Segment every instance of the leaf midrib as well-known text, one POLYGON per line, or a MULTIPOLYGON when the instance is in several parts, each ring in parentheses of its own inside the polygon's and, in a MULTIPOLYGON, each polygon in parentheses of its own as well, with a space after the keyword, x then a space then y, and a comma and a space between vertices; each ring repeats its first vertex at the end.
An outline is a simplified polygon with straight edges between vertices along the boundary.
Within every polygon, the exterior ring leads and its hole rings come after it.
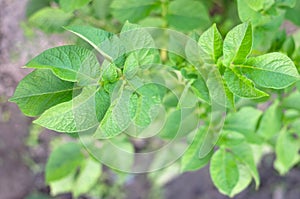
POLYGON ((29 95, 25 95, 18 97, 14 97, 9 100, 13 100, 11 101, 21 99, 23 98, 27 98, 40 96, 52 94, 56 94, 70 91, 74 90, 72 91, 80 90, 81 88, 72 89, 74 88, 70 89, 63 90, 52 92, 47 92, 35 94, 29 95))
POLYGON ((258 67, 246 65, 240 65, 235 67, 236 68, 246 68, 259 70, 268 72, 280 74, 291 77, 298 79, 299 79, 299 76, 292 76, 292 75, 281 72, 277 71, 279 72, 273 70, 261 68, 262 67, 258 67))

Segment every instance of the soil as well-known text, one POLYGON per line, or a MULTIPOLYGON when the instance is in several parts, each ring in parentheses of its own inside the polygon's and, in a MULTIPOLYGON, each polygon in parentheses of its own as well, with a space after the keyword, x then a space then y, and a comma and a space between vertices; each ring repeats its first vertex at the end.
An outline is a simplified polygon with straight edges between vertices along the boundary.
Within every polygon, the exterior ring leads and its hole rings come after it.
MULTIPOLYGON (((8 98, 12 95, 17 84, 29 71, 21 68, 30 58, 48 48, 63 44, 61 37, 56 35, 48 36, 36 31, 34 38, 25 38, 21 24, 24 19, 24 11, 27 0, 0 0, 0 199, 23 199, 32 192, 37 190, 45 193, 49 192, 48 188, 44 185, 43 171, 34 171, 30 166, 29 160, 33 159, 43 166, 48 155, 48 142, 54 134, 47 131, 43 132, 40 138, 40 146, 33 150, 25 145, 31 123, 31 119, 26 117, 21 114, 16 105, 8 102, 8 98)), ((237 196, 236 199, 300 199, 300 169, 296 168, 284 177, 279 176, 273 168, 272 164, 273 156, 268 156, 264 158, 259 170, 261 177, 261 187, 256 191, 253 184, 246 190, 237 196)), ((224 199, 228 198, 220 194, 212 184, 207 167, 199 171, 186 173, 176 178, 165 185, 165 198, 170 199, 224 199)), ((145 175, 136 175, 130 185, 126 186, 128 199, 144 199, 150 188, 149 182, 147 182, 145 175)), ((67 195, 59 198, 71 198, 67 195)))

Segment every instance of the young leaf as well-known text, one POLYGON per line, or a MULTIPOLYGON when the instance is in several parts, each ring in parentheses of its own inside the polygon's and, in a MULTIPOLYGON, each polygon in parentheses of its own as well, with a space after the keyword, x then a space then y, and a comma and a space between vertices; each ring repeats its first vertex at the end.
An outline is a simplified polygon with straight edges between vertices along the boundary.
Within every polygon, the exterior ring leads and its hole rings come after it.
POLYGON ((197 170, 207 165, 211 158, 213 154, 213 150, 210 151, 204 158, 200 158, 199 155, 199 151, 204 140, 206 135, 205 129, 203 128, 201 129, 199 129, 199 130, 195 136, 192 143, 191 144, 185 152, 181 159, 181 171, 190 171, 197 170))
POLYGON ((255 87, 252 81, 248 79, 244 76, 233 69, 233 70, 229 68, 226 68, 224 75, 225 80, 228 87, 231 92, 240 97, 252 99, 255 99, 264 97, 268 96, 268 94, 256 88, 255 87))
POLYGON ((237 26, 227 33, 227 34, 224 41, 223 48, 223 64, 226 66, 230 66, 230 64, 241 64, 244 62, 251 51, 252 45, 252 28, 251 24, 247 23, 244 23, 237 26))
POLYGON ((208 27, 211 22, 210 21, 209 14, 207 10, 203 4, 201 2, 188 0, 175 0, 177 1, 172 1, 168 6, 168 12, 166 18, 169 25, 179 30, 188 31, 199 28, 204 28, 208 27))
POLYGON ((64 80, 74 82, 78 82, 81 84, 88 84, 97 82, 100 75, 100 67, 97 59, 95 55, 89 50, 85 48, 77 46, 70 45, 68 46, 62 46, 46 50, 26 64, 26 67, 30 68, 51 69, 54 73, 56 75, 60 78, 64 80))
POLYGON ((222 56, 223 52, 223 40, 221 35, 216 26, 216 24, 215 24, 211 27, 200 36, 198 43, 200 45, 201 49, 203 52, 201 53, 202 57, 203 60, 207 63, 217 63, 218 59, 222 56))
POLYGON ((64 102, 68 101, 72 99, 72 95, 74 91, 79 89, 72 83, 61 80, 57 77, 49 70, 38 70, 40 69, 34 71, 28 75, 21 81, 17 87, 13 97, 9 100, 16 103, 25 115, 34 117, 39 115, 49 108, 58 104, 64 102))
POLYGON ((279 101, 275 101, 264 113, 260 122, 259 128, 257 132, 257 134, 265 138, 266 139, 270 139, 280 131, 282 124, 282 111, 279 107, 279 101))
POLYGON ((210 174, 213 182, 220 192, 225 194, 227 195, 231 195, 239 180, 239 172, 237 164, 233 154, 232 153, 227 151, 225 147, 221 147, 218 151, 214 153, 211 159, 210 170, 210 174))
POLYGON ((236 67, 241 69, 241 70, 246 76, 252 80, 258 85, 262 87, 270 88, 279 89, 285 88, 299 80, 299 74, 293 62, 290 58, 283 54, 275 52, 248 59, 244 64, 236 67))
POLYGON ((101 81, 113 83, 116 81, 117 81, 118 77, 118 73, 116 65, 114 63, 110 63, 105 60, 104 61, 102 64, 101 70, 102 72, 101 81))
POLYGON ((112 11, 113 16, 122 22, 124 22, 128 20, 134 23, 148 16, 151 11, 158 6, 159 6, 159 1, 157 0, 149 0, 145 1, 135 0, 129 0, 125 1, 121 0, 114 0, 111 5, 112 11))
POLYGON ((84 157, 82 153, 81 152, 81 147, 79 144, 75 143, 68 143, 63 145, 62 145, 57 148, 51 153, 46 166, 46 182, 49 183, 63 178, 74 171, 81 163, 84 159, 84 157))
POLYGON ((63 28, 61 27, 68 25, 73 17, 72 13, 66 13, 58 8, 54 8, 46 7, 34 13, 29 19, 29 23, 36 27, 37 27, 44 31, 49 33, 56 32, 62 32, 63 28))
POLYGON ((64 10, 66 12, 72 12, 77 9, 81 8, 90 2, 92 0, 59 0, 59 4, 63 11, 64 10))
POLYGON ((294 165, 300 161, 299 150, 300 149, 299 138, 295 136, 284 128, 280 133, 277 139, 276 146, 276 159, 274 163, 274 166, 279 172, 282 175, 286 174, 294 165))

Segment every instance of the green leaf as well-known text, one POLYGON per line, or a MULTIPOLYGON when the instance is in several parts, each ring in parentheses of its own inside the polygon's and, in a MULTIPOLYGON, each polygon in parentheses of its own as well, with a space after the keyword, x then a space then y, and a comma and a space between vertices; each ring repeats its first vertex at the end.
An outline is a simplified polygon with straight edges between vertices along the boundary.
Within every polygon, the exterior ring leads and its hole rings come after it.
POLYGON ((242 134, 238 132, 229 130, 225 130, 223 129, 221 133, 221 136, 219 142, 218 140, 218 145, 221 146, 221 145, 224 146, 229 147, 240 144, 244 142, 245 142, 245 136, 242 134))
POLYGON ((220 192, 225 194, 227 195, 231 195, 239 180, 239 172, 237 164, 233 154, 229 152, 223 147, 221 147, 218 151, 214 153, 211 159, 210 170, 210 174, 213 182, 220 192))
POLYGON ((93 0, 92 2, 93 16, 94 16, 100 19, 106 19, 110 14, 110 10, 111 0, 93 0))
POLYGON ((255 109, 251 107, 244 107, 237 112, 229 114, 226 118, 224 126, 224 130, 228 130, 233 131, 240 133, 244 135, 248 141, 248 142, 259 143, 261 142, 260 138, 255 133, 258 122, 262 114, 263 113, 259 110, 255 109))
POLYGON ((230 148, 234 155, 237 160, 244 164, 249 171, 253 177, 256 183, 256 188, 258 188, 260 183, 260 180, 258 171, 254 161, 254 157, 253 152, 250 146, 245 143, 240 143, 242 144, 231 146, 230 148))
POLYGON ((248 187, 251 182, 252 178, 252 177, 248 169, 245 165, 241 164, 238 164, 239 176, 239 180, 237 184, 232 191, 230 197, 234 197, 235 195, 240 193, 241 192, 248 187))
POLYGON ((160 91, 163 92, 164 88, 159 86, 155 84, 147 84, 140 87, 136 90, 137 95, 136 93, 131 96, 130 103, 130 117, 132 122, 139 127, 144 128, 151 124, 151 123, 156 116, 157 116, 159 112, 159 108, 162 100, 160 94, 158 90, 162 90, 160 91))
POLYGON ((278 6, 288 7, 292 8, 296 5, 297 1, 298 0, 276 0, 277 7, 278 6))
POLYGON ((73 193, 75 198, 83 194, 89 193, 88 192, 91 188, 97 184, 97 180, 98 180, 100 176, 102 171, 101 168, 101 164, 98 162, 92 159, 87 159, 81 167, 80 170, 80 172, 72 188, 72 193, 73 193))
POLYGON ((27 19, 29 17, 36 12, 44 8, 49 6, 50 4, 50 0, 42 0, 44 1, 38 0, 29 0, 26 5, 26 15, 27 19))
POLYGON ((64 80, 74 82, 78 82, 82 85, 86 84, 97 83, 98 79, 100 75, 100 67, 97 59, 93 52, 85 48, 77 46, 69 45, 71 46, 62 46, 54 48, 49 49, 45 51, 36 57, 26 64, 26 67, 30 68, 51 69, 55 75, 64 80))
POLYGON ((48 183, 50 187, 50 195, 52 196, 56 196, 60 194, 67 193, 72 191, 73 183, 74 185, 75 175, 76 171, 73 171, 72 173, 67 176, 63 178, 58 180, 52 181, 49 183, 48 183))
POLYGON ((194 94, 201 100, 209 104, 210 104, 210 97, 208 89, 206 84, 203 78, 201 77, 203 76, 200 76, 191 84, 191 88, 194 94))
POLYGON ((226 66, 230 66, 230 64, 242 64, 246 59, 249 54, 250 54, 252 46, 252 28, 251 24, 247 23, 244 23, 237 26, 227 33, 226 37, 225 38, 223 46, 223 64, 226 66))
POLYGON ((287 56, 292 57, 293 54, 295 50, 296 45, 293 37, 288 37, 284 42, 281 49, 281 52, 285 53, 287 56))
POLYGON ((234 94, 240 97, 252 99, 255 99, 264 97, 268 96, 268 94, 256 88, 255 87, 252 81, 248 79, 244 76, 233 69, 227 68, 226 69, 224 75, 225 80, 230 91, 234 94))
POLYGON ((222 56, 223 52, 223 41, 222 37, 215 24, 214 25, 202 34, 199 39, 198 43, 201 48, 201 50, 204 52, 201 52, 202 59, 207 63, 217 63, 218 59, 222 56))
POLYGON ((277 8, 271 4, 274 4, 274 0, 264 0, 264 6, 263 10, 257 11, 251 8, 248 3, 254 0, 239 0, 237 1, 238 7, 238 13, 239 17, 242 22, 251 22, 251 24, 255 27, 270 25, 277 28, 274 29, 280 28, 279 27, 283 19, 284 19, 284 10, 275 9, 277 8))
POLYGON ((102 64, 101 70, 102 72, 101 80, 105 82, 109 82, 112 83, 116 81, 117 81, 118 77, 118 73, 116 65, 114 63, 110 63, 105 60, 104 61, 102 64))
POLYGON ((275 52, 248 59, 243 65, 237 66, 248 78, 252 80, 258 85, 262 87, 270 88, 279 89, 285 88, 299 80, 299 75, 296 67, 291 59, 285 55, 280 53, 275 52))
POLYGON ((204 128, 200 129, 199 130, 195 136, 195 137, 192 142, 187 149, 181 159, 181 171, 185 172, 186 171, 191 171, 200 169, 206 165, 207 165, 211 158, 213 154, 213 150, 210 151, 205 157, 201 158, 199 156, 199 151, 202 145, 202 142, 205 140, 206 132, 204 128))
POLYGON ((26 115, 34 117, 39 115, 43 113, 47 109, 60 103, 68 101, 72 99, 72 95, 74 91, 79 89, 73 83, 64 81, 58 78, 49 70, 35 70, 20 81, 12 98, 10 98, 10 101, 17 103, 22 112, 26 115))
POLYGON ((210 25, 210 21, 209 14, 206 8, 202 3, 198 1, 186 0, 175 0, 177 1, 172 1, 168 6, 168 11, 166 17, 169 26, 173 27, 179 30, 186 31, 188 31, 199 28, 206 28, 210 25))
POLYGON ((87 42, 91 45, 99 52, 103 55, 105 56, 107 52, 103 52, 102 45, 100 44, 107 43, 108 43, 108 39, 112 37, 114 35, 101 29, 96 28, 89 26, 77 26, 73 25, 75 26, 69 26, 64 28, 71 32, 75 34, 87 42))
POLYGON ((261 10, 264 8, 265 0, 246 0, 247 5, 252 9, 256 11, 260 11, 261 10))
POLYGON ((105 140, 101 140, 101 145, 100 147, 95 149, 95 153, 97 158, 107 166, 114 169, 115 168, 120 171, 130 171, 133 165, 134 161, 134 147, 133 145, 128 138, 128 136, 123 135, 119 135, 112 138, 105 140))
POLYGON ((235 107, 235 99, 234 95, 229 89, 227 83, 223 80, 224 87, 226 96, 226 107, 231 108, 229 109, 234 109, 235 107))
POLYGON ((34 13, 29 19, 29 23, 38 28, 48 33, 59 32, 63 32, 63 28, 61 27, 68 25, 70 22, 73 16, 71 13, 66 13, 58 8, 54 8, 46 7, 34 13))
POLYGON ((148 16, 152 10, 158 6, 159 6, 159 1, 157 0, 149 0, 145 1, 135 0, 129 0, 125 1, 121 0, 114 0, 111 5, 112 11, 113 16, 122 22, 124 22, 127 20, 134 23, 148 16))
POLYGON ((73 12, 73 11, 83 7, 84 6, 88 4, 91 0, 59 0, 59 4, 63 11, 64 10, 66 12, 73 12))
POLYGON ((270 139, 280 131, 282 124, 282 118, 283 114, 281 109, 279 107, 279 101, 275 101, 264 113, 260 122, 259 128, 258 129, 257 134, 263 137, 268 140, 269 139, 270 139))
POLYGON ((130 112, 129 108, 130 100, 130 96, 132 95, 132 91, 126 88, 121 87, 117 92, 118 93, 118 97, 112 100, 111 106, 110 106, 101 122, 96 131, 94 135, 96 138, 103 139, 111 138, 116 136, 121 133, 126 129, 129 127, 131 121, 130 118, 130 112))
POLYGON ((57 148, 51 153, 46 166, 46 182, 48 183, 61 179, 65 177, 71 173, 80 165, 84 158, 83 154, 81 152, 81 147, 79 144, 75 143, 69 143, 61 145, 57 148))
POLYGON ((274 163, 274 166, 278 172, 282 175, 286 174, 295 164, 299 162, 300 158, 299 153, 300 146, 300 142, 298 136, 294 136, 293 133, 288 132, 285 127, 280 133, 277 139, 276 146, 276 159, 274 163))
POLYGON ((159 52, 155 49, 143 49, 139 50, 132 52, 128 55, 124 64, 124 68, 123 72, 125 76, 128 79, 132 79, 140 70, 140 73, 147 69, 148 67, 149 69, 152 65, 157 64, 160 62, 159 52))
POLYGON ((176 109, 172 110, 169 112, 163 127, 160 132, 159 135, 161 138, 170 140, 184 136, 185 136, 192 132, 196 129, 199 122, 199 120, 198 116, 195 112, 195 107, 189 107, 191 108, 176 109))
MULTIPOLYGON (((292 22, 297 25, 300 26, 300 17, 299 19, 298 15, 300 11, 300 1, 298 1, 294 0, 296 2, 295 5, 296 6, 294 6, 289 9, 287 9, 285 17, 292 22)), ((290 1, 294 1, 292 0, 290 0, 290 1)))
POLYGON ((283 108, 291 109, 295 109, 299 111, 300 111, 300 107, 299 103, 300 99, 300 93, 299 91, 295 91, 297 92, 294 92, 287 97, 285 98, 284 99, 282 104, 283 108))
MULTIPOLYGON (((76 97, 71 101, 62 103, 55 106, 51 108, 46 111, 36 120, 33 122, 35 123, 52 130, 59 132, 74 133, 87 130, 97 126, 99 122, 98 118, 102 118, 104 110, 108 109, 109 102, 105 101, 102 101, 95 99, 95 96, 99 97, 100 96, 95 94, 99 91, 92 87, 85 87, 81 94, 76 97), (96 107, 101 105, 102 111, 99 113, 96 112, 96 107)), ((104 99, 108 100, 107 97, 104 99)))

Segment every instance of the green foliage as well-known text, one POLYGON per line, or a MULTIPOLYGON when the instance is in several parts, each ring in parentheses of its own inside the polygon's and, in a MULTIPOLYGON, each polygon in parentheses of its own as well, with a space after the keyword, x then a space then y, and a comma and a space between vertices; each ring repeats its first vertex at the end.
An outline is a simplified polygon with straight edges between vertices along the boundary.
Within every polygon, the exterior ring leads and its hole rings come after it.
POLYGON ((179 30, 186 31, 188 31, 199 28, 205 28, 209 26, 210 22, 209 16, 207 11, 204 5, 200 2, 198 2, 190 0, 186 1, 187 0, 179 0, 171 2, 168 6, 168 9, 166 17, 168 25, 179 30))
MULTIPOLYGON (((211 1, 176 0, 172 1, 142 1, 136 0, 124 1, 88 0, 58 1, 54 2, 50 0, 32 7, 34 0, 29 3, 28 14, 30 23, 47 32, 62 31, 62 26, 89 44, 84 47, 80 44, 56 47, 43 52, 27 63, 25 67, 36 69, 20 82, 11 101, 16 102, 25 115, 38 117, 34 122, 46 128, 73 136, 84 135, 98 140, 100 148, 97 158, 109 162, 112 169, 130 170, 134 163, 134 156, 124 156, 125 152, 132 153, 138 148, 134 137, 153 135, 153 129, 159 129, 154 141, 149 139, 150 144, 139 150, 151 150, 162 143, 184 138, 188 147, 182 148, 180 143, 167 152, 160 152, 167 157, 171 157, 178 149, 182 154, 181 159, 174 166, 183 172, 200 169, 210 163, 210 173, 213 182, 220 192, 231 197, 241 192, 254 180, 258 189, 260 182, 257 166, 259 160, 264 154, 252 150, 256 148, 263 149, 267 146, 277 156, 273 166, 281 175, 285 174, 299 162, 300 101, 299 82, 299 42, 293 37, 278 29, 286 18, 298 25, 298 2, 294 0, 239 0, 228 5, 228 1, 218 1, 221 6, 238 10, 226 9, 215 11, 216 5, 211 1), (180 30, 190 35, 188 40, 181 40, 180 36, 169 39, 166 30, 145 31, 141 26, 150 26, 180 30), (122 155, 114 150, 116 145, 122 149, 122 155), (243 23, 239 24, 234 18, 237 14, 243 23), (209 28, 207 27, 216 21, 221 31, 214 24, 209 28), (206 149, 209 143, 214 143, 212 148, 206 149), (167 52, 169 46, 176 52, 167 52), (121 31, 120 35, 112 33, 121 31)), ((75 197, 91 192, 101 175, 101 165, 84 155, 79 144, 72 143, 61 146, 54 150, 46 166, 46 181, 51 187, 52 195, 71 191, 75 197)), ((147 166, 151 168, 160 161, 154 159, 147 166)))
POLYGON ((84 159, 83 160, 84 157, 81 151, 81 146, 75 143, 69 143, 57 148, 50 156, 46 166, 46 182, 49 183, 54 181, 59 180, 65 177, 76 169, 81 163, 84 159))
POLYGON ((62 32, 63 30, 62 26, 65 26, 69 24, 72 18, 72 14, 70 13, 66 13, 58 8, 54 8, 46 7, 40 10, 39 10, 33 14, 29 17, 29 23, 36 27, 37 27, 42 30, 49 33, 54 32, 62 32))

